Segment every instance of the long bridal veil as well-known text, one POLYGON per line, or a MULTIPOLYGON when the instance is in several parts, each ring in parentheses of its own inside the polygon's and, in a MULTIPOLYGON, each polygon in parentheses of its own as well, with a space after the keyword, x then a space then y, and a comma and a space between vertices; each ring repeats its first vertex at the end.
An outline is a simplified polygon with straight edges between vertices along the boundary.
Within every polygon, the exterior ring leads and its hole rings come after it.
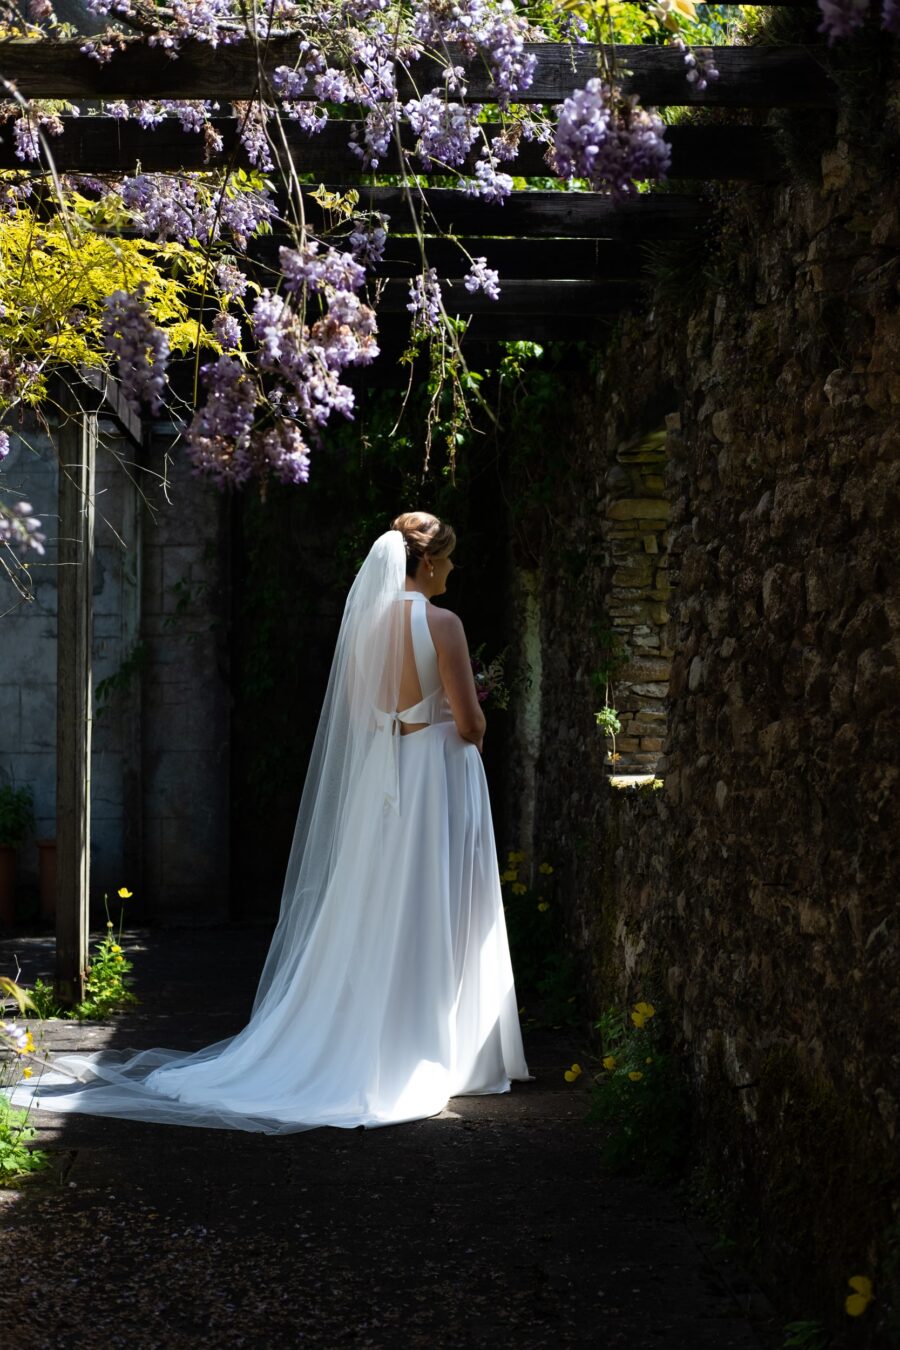
POLYGON ((346 959, 355 949, 360 905, 365 903, 368 870, 378 865, 378 836, 382 815, 396 806, 396 748, 393 712, 397 709, 403 656, 402 613, 395 600, 405 584, 406 550, 402 533, 391 529, 376 539, 349 592, 302 795, 286 875, 278 921, 259 981, 249 1022, 239 1033, 194 1052, 164 1048, 55 1055, 40 1076, 16 1086, 13 1104, 168 1123, 283 1133, 310 1128, 321 1122, 292 1119, 284 1110, 283 1086, 297 1060, 291 1054, 290 1028, 296 1025, 297 980, 312 933, 324 924, 328 959, 346 959), (357 786, 365 780, 370 786, 368 801, 360 804, 357 786), (379 784, 380 801, 371 799, 371 783, 379 784), (354 860, 348 888, 347 853, 354 860))

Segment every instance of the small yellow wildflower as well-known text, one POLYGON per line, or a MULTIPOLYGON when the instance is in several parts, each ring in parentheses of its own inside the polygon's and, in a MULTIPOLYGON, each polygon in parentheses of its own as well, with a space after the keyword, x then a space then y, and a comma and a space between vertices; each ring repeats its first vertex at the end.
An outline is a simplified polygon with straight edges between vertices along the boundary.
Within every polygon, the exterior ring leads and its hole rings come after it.
POLYGON ((511 887, 512 893, 515 895, 521 895, 526 892, 527 888, 522 882, 515 882, 511 887))
POLYGON ((25 1047, 29 1052, 34 1052, 35 1048, 35 1045, 32 1034, 29 1030, 26 1034, 25 1047))
POLYGON ((617 1062, 616 1057, 612 1055, 606 1055, 602 1062, 603 1066, 607 1071, 611 1072, 616 1068, 617 1062))
POLYGON ((643 1075, 642 1071, 632 1071, 628 1073, 629 1080, 636 1082, 642 1079, 643 1075))
POLYGON ((538 903, 537 907, 540 912, 545 912, 550 908, 549 903, 545 901, 542 901, 538 903))
POLYGON ((111 920, 107 920, 106 927, 107 925, 107 929, 112 929, 114 926, 112 921, 111 920))
POLYGON ((651 1004, 644 1002, 639 1002, 635 1005, 635 1009, 631 1014, 631 1019, 636 1028, 640 1028, 644 1026, 648 1020, 655 1015, 655 1010, 651 1004))
POLYGON ((115 956, 115 960, 118 962, 123 962, 124 960, 124 956, 120 954, 119 954, 115 956))
POLYGON ((867 1276, 853 1276, 848 1281, 849 1285, 855 1292, 847 1296, 845 1303, 845 1309, 849 1316, 860 1316, 866 1309, 873 1298, 872 1282, 867 1276))
POLYGON ((121 887, 117 892, 118 896, 123 899, 132 897, 133 893, 125 887, 121 887))
POLYGON ((514 882, 518 880, 518 873, 517 869, 508 869, 502 873, 500 878, 501 882, 514 882))
POLYGON ((115 953, 118 953, 122 951, 121 945, 116 944, 112 944, 110 950, 115 953))
POLYGON ((538 868, 539 873, 543 875, 552 875, 555 869, 549 864, 545 862, 540 864, 538 868))
POLYGON ((32 1069, 28 1066, 25 1066, 22 1071, 23 1078, 27 1079, 31 1077, 33 1073, 32 1069))
POLYGON ((564 1080, 572 1084, 582 1074, 582 1067, 577 1063, 573 1063, 570 1069, 564 1072, 564 1080))

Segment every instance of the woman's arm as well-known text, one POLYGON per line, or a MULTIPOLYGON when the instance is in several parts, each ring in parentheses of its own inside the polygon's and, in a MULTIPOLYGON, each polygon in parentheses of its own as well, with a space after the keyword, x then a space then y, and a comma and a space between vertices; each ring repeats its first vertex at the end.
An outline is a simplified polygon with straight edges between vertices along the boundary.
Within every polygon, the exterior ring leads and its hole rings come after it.
POLYGON ((463 626, 458 617, 450 611, 429 607, 429 625, 437 653, 439 671, 459 736, 474 744, 481 750, 486 726, 486 721, 478 701, 467 642, 463 626))

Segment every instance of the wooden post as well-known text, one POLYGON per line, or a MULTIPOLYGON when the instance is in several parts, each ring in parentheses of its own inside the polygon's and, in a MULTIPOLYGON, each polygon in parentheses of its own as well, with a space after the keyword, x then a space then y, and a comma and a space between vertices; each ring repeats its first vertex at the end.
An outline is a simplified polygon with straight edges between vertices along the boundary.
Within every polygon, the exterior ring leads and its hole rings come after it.
POLYGON ((97 436, 96 394, 78 383, 62 390, 57 448, 59 463, 59 548, 57 694, 57 874, 55 991, 58 1002, 69 1007, 82 1000, 88 959, 92 689, 91 645, 94 535, 94 485, 97 436))

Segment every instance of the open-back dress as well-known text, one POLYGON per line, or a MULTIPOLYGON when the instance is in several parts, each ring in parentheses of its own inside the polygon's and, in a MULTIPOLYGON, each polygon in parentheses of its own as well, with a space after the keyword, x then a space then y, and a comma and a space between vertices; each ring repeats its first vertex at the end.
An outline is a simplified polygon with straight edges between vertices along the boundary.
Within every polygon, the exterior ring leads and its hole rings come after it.
POLYGON ((393 599, 404 608, 405 648, 412 650, 421 699, 403 710, 372 708, 373 728, 358 777, 349 789, 339 851, 332 861, 327 893, 295 962, 279 961, 276 982, 241 1033, 198 1052, 156 1050, 57 1056, 50 1071, 16 1089, 15 1104, 163 1122, 284 1133, 322 1126, 379 1126, 435 1115, 455 1096, 507 1092, 512 1080, 530 1078, 524 1056, 502 901, 487 784, 479 750, 457 733, 442 684, 423 593, 398 589, 393 599), (402 735, 398 723, 428 725, 402 735))

